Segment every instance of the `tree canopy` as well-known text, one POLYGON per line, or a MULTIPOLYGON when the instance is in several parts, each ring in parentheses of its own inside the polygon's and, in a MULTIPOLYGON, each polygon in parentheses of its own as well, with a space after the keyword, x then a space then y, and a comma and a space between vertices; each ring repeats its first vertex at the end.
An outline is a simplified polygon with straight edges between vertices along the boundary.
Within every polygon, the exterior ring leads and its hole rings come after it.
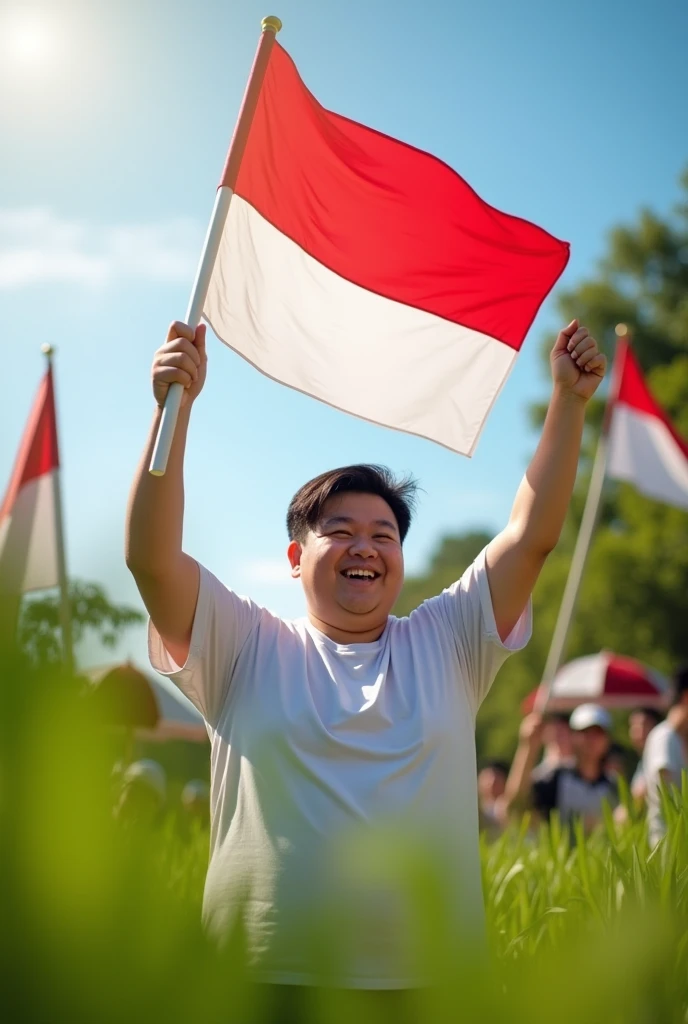
MULTIPOLYGON (((69 583, 69 593, 73 639, 75 646, 88 633, 95 635, 104 646, 113 648, 125 629, 144 620, 143 614, 138 610, 125 605, 116 605, 110 601, 104 589, 98 584, 75 580, 69 583)), ((21 609, 18 632, 19 648, 33 665, 49 666, 58 664, 61 659, 61 644, 59 596, 55 590, 24 601, 21 609)))

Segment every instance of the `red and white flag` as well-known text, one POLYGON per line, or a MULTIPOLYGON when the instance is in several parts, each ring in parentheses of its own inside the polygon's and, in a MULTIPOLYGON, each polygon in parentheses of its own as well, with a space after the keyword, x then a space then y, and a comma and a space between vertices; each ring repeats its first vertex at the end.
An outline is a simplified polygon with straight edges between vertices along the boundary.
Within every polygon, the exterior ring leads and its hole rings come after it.
POLYGON ((53 476, 59 471, 58 446, 52 372, 50 368, 43 378, 29 418, 6 494, 0 508, 0 594, 17 595, 33 590, 59 585, 57 511, 53 476))
POLYGON ((633 351, 625 342, 621 342, 616 353, 621 375, 611 417, 607 466, 607 475, 614 479, 630 482, 645 496, 688 510, 688 443, 677 431, 649 389, 633 351))
POLYGON ((287 52, 275 42, 252 119, 203 313, 220 339, 268 376, 340 409, 376 423, 428 438, 469 456, 539 307, 566 266, 570 247, 537 226, 488 206, 452 168, 426 153, 324 109, 307 90, 287 52))

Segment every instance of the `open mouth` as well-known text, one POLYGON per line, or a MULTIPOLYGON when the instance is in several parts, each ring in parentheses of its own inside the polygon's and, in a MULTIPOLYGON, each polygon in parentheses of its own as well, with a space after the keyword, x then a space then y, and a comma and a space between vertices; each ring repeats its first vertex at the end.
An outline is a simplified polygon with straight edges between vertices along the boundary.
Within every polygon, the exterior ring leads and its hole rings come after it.
POLYGON ((371 569, 355 568, 351 569, 346 569, 340 572, 346 579, 364 584, 373 582, 375 579, 379 578, 381 574, 371 569))

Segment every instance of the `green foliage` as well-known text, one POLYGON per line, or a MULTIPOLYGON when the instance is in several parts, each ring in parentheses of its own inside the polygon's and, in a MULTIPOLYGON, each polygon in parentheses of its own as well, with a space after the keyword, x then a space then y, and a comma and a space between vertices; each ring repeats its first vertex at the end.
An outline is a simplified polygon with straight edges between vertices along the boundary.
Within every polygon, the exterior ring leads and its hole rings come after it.
MULTIPOLYGON (((144 615, 138 610, 125 605, 116 605, 109 600, 103 588, 97 584, 76 580, 70 582, 69 587, 73 640, 76 646, 86 633, 94 634, 102 644, 108 647, 114 647, 125 628, 144 621, 144 615)), ((61 659, 59 595, 54 591, 37 597, 25 600, 21 609, 18 634, 20 647, 34 665, 56 665, 61 659)))
MULTIPOLYGON (((28 673, 19 678, 11 668, 6 675, 20 684, 0 688, 0 901, 3 913, 0 946, 3 1005, 8 1020, 69 1020, 71 1024, 149 1024, 153 1021, 182 1024, 195 1021, 273 1024, 275 1016, 256 1007, 261 993, 246 982, 242 933, 237 929, 225 951, 218 951, 200 928, 200 904, 208 852, 208 832, 200 828, 182 829, 173 810, 161 825, 135 828, 113 819, 112 747, 105 729, 89 715, 89 705, 62 679, 28 673)), ((387 879, 397 878, 417 910, 414 935, 417 954, 436 980, 435 987, 417 992, 407 1004, 409 1024, 493 1021, 502 1024, 580 1024, 581 1020, 628 1024, 684 1024, 688 1007, 688 784, 666 804, 668 834, 656 850, 650 853, 642 820, 616 827, 610 819, 589 838, 579 832, 575 842, 556 822, 532 834, 523 823, 481 848, 490 960, 473 933, 456 940, 447 934, 445 901, 424 836, 400 837, 397 845, 369 844, 363 863, 387 879)), ((317 997, 311 1023, 328 1024, 354 1019, 360 1024, 388 1024, 394 1017, 381 999, 326 990, 317 997)))

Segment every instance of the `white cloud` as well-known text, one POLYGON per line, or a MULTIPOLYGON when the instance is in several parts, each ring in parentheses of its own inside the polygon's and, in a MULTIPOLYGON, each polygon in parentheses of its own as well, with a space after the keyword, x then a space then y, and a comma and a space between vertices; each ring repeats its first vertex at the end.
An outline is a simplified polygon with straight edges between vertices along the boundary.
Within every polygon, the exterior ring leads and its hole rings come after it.
POLYGON ((149 224, 106 226, 62 219, 46 208, 0 209, 0 289, 13 290, 44 284, 66 283, 93 288, 102 287, 122 278, 135 278, 141 281, 191 283, 196 269, 203 237, 200 225, 188 218, 178 218, 149 224))

